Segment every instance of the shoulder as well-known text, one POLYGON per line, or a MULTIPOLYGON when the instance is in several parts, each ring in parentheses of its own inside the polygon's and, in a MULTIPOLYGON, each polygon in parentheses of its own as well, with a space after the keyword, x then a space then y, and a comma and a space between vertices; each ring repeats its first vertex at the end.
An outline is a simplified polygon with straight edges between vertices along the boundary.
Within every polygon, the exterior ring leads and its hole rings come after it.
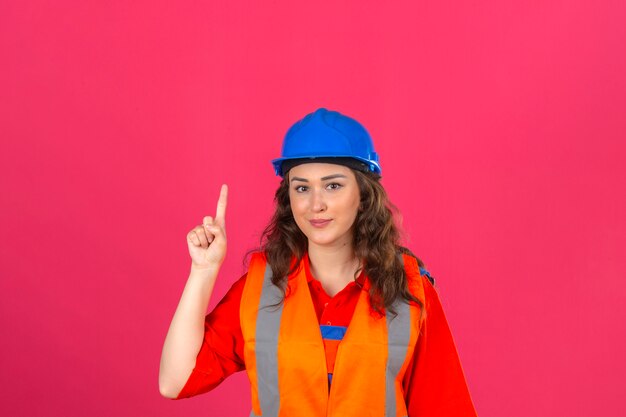
POLYGON ((258 250, 250 253, 246 263, 247 265, 247 269, 246 276, 244 280, 243 290, 244 296, 251 294, 255 294, 260 292, 264 281, 265 280, 266 268, 269 267, 265 252, 258 250))
POLYGON ((258 260, 266 261, 267 259, 265 251, 261 250, 255 250, 248 252, 247 256, 249 264, 250 263, 254 261, 260 261, 258 260))
POLYGON ((417 279, 421 281, 420 277, 428 280, 431 285, 435 286, 435 280, 426 267, 423 261, 419 258, 411 251, 405 247, 399 247, 399 254, 402 256, 406 270, 417 279))
POLYGON ((247 273, 244 273, 241 277, 234 282, 226 293, 216 306, 217 310, 219 306, 219 312, 226 306, 234 304, 238 305, 240 302, 246 282, 247 278, 247 273))
POLYGON ((256 250, 247 252, 245 264, 249 275, 264 269, 267 262, 267 258, 265 252, 261 250, 256 250))
POLYGON ((435 279, 424 266, 419 268, 420 274, 421 276, 426 278, 430 283, 430 285, 435 286, 435 279))

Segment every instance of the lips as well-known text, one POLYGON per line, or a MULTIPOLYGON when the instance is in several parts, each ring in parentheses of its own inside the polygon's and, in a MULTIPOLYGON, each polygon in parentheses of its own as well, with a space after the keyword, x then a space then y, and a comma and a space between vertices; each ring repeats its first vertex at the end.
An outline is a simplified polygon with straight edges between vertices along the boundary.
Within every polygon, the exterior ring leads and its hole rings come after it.
POLYGON ((332 221, 332 219, 314 219, 309 221, 314 227, 323 227, 332 221))

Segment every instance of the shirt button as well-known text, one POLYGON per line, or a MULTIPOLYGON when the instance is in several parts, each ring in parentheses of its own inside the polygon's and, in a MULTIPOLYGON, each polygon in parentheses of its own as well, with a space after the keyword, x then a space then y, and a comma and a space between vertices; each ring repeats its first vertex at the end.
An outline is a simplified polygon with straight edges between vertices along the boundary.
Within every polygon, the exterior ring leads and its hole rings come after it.
POLYGON ((329 321, 328 320, 327 325, 331 325, 331 322, 329 321))

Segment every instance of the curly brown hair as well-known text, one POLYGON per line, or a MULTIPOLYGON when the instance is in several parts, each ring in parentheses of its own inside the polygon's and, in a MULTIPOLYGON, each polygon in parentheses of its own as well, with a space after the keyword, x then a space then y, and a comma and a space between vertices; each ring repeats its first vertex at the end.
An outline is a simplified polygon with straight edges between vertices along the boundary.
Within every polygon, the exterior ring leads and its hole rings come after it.
MULTIPOLYGON (((424 263, 407 248, 399 244, 401 236, 399 228, 396 224, 394 214, 399 214, 397 207, 389 201, 385 190, 380 182, 381 176, 372 172, 365 172, 353 169, 360 192, 360 204, 353 228, 353 246, 356 258, 363 260, 363 267, 371 283, 369 294, 372 307, 378 314, 383 314, 383 308, 396 315, 392 304, 400 296, 404 301, 417 303, 420 308, 420 320, 424 317, 423 303, 411 294, 407 285, 407 279, 402 259, 398 255, 402 253, 415 257, 420 268, 424 267, 424 263)), ((249 251, 246 256, 257 250, 263 251, 273 272, 272 283, 283 290, 286 297, 287 277, 294 273, 307 250, 308 242, 307 238, 297 225, 293 217, 290 204, 288 175, 285 174, 275 194, 274 200, 276 208, 271 220, 262 233, 260 241, 260 248, 249 251), (292 263, 294 256, 298 262, 292 263)), ((361 273, 360 269, 355 272, 355 279, 361 273)))

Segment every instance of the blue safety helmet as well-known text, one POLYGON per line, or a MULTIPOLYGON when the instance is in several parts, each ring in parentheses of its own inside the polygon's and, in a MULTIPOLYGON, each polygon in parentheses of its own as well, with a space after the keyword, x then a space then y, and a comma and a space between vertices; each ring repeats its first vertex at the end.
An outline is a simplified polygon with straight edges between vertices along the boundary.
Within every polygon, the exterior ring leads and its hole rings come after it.
POLYGON ((278 176, 283 176, 288 169, 300 163, 313 162, 324 162, 337 163, 355 168, 374 172, 380 175, 381 171, 378 154, 374 150, 373 142, 367 130, 357 121, 336 111, 330 111, 324 108, 319 108, 315 112, 308 114, 291 126, 284 137, 281 157, 271 161, 278 176))

